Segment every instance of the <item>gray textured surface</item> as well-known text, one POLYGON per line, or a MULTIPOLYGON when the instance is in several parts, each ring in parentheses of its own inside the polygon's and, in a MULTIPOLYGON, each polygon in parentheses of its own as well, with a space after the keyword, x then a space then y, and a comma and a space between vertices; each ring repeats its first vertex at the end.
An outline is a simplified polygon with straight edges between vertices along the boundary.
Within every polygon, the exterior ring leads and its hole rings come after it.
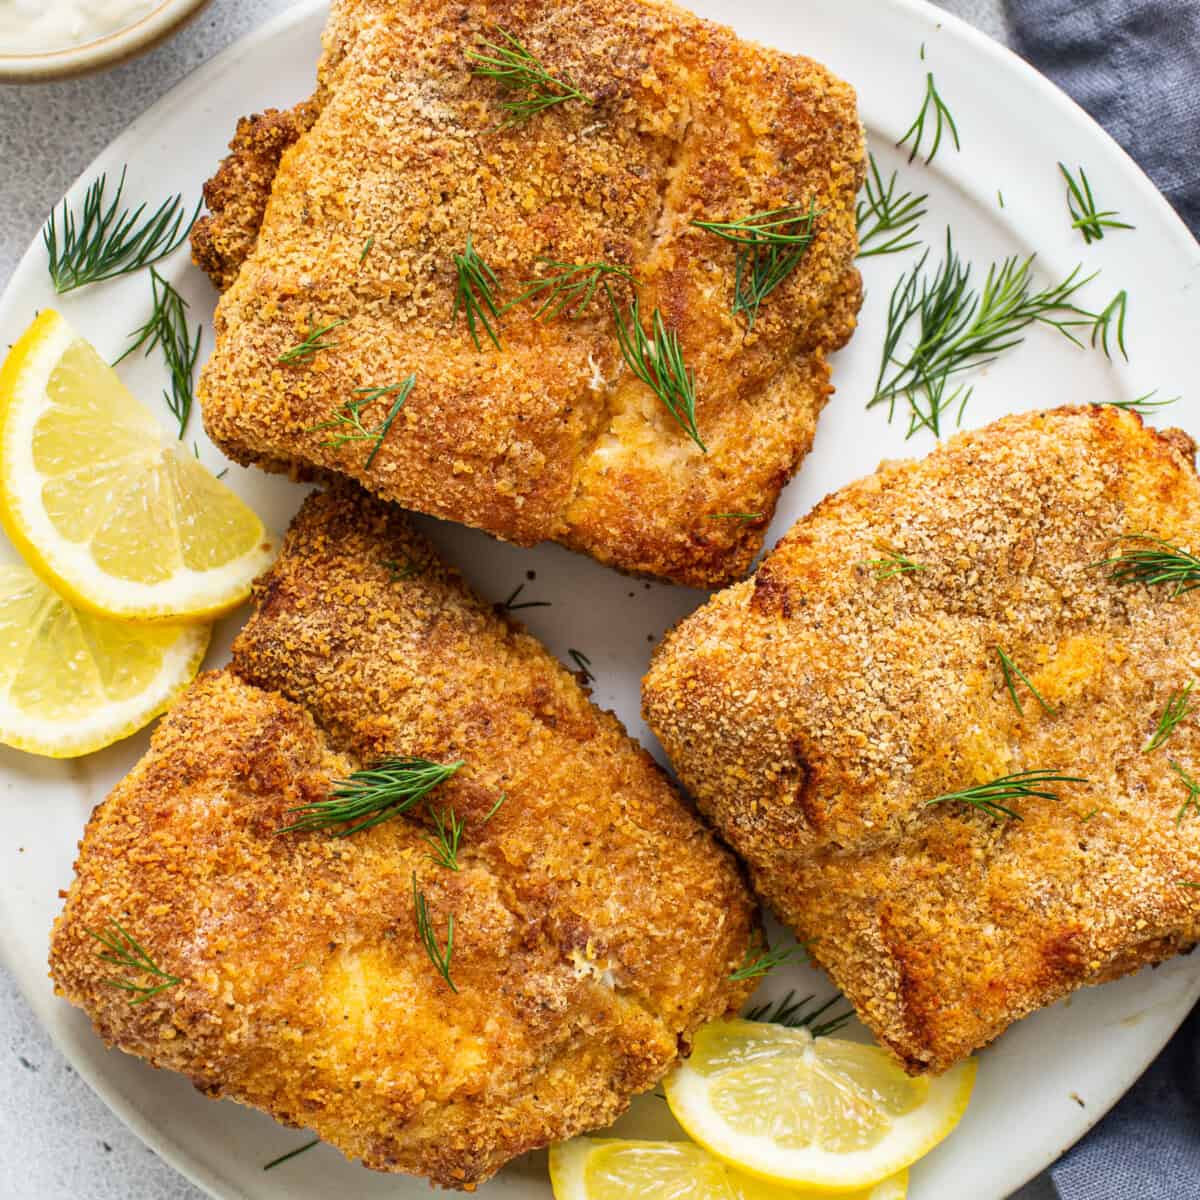
MULTIPOLYGON (((185 74, 246 32, 288 6, 287 0, 216 0, 194 23, 149 55, 103 75, 61 83, 0 88, 0 276, 4 282, 50 208, 87 164, 125 125, 185 74)), ((8 974, 0 967, 0 1200, 200 1200, 200 1194, 133 1136, 82 1083, 35 1022, 8 974)), ((947 0, 944 6, 971 20, 992 35, 1003 39, 1007 33, 1000 0, 947 0)), ((1041 1182, 1021 1192, 1019 1200, 1050 1200, 1054 1192, 1041 1182)))

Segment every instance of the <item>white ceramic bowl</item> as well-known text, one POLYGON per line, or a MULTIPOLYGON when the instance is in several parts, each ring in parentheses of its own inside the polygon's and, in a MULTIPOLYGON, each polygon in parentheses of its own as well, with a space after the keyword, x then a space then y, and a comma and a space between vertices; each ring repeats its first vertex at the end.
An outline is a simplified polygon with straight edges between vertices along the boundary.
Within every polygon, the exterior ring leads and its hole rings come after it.
POLYGON ((129 26, 80 45, 37 54, 0 54, 0 83, 34 82, 83 74, 113 65, 146 51, 168 36, 203 8, 209 0, 165 0, 129 26))

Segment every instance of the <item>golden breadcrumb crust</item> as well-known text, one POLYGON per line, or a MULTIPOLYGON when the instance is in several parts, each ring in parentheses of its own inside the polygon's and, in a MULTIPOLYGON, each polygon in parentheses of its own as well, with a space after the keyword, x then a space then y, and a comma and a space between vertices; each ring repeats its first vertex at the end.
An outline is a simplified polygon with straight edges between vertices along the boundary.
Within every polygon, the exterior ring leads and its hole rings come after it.
POLYGON ((1182 812, 1189 793, 1171 762, 1200 780, 1200 723, 1185 719, 1162 749, 1143 752, 1171 695, 1200 673, 1200 594, 1114 583, 1099 560, 1121 552, 1120 535, 1146 531, 1200 552, 1200 492, 1187 435, 1155 433, 1130 413, 1100 406, 1015 416, 955 438, 922 461, 893 463, 828 498, 792 529, 751 580, 727 590, 675 628, 656 654, 644 684, 644 711, 686 784, 747 862, 761 895, 803 936, 874 1032, 914 1072, 943 1070, 1026 1014, 1073 991, 1185 950, 1200 938, 1200 851, 1200 810, 1182 812), (1023 819, 1000 821, 962 804, 926 805, 931 798, 1024 770, 1052 769, 1090 781, 1053 786, 1059 798, 1007 801, 1023 819), (1004 648, 1053 712, 1015 679, 1021 713, 1006 689, 996 647, 1004 648), (924 569, 883 579, 867 564, 899 550, 924 569))
POLYGON ((107 1042, 188 1076, 209 1095, 231 1097, 314 1132, 371 1168, 424 1175, 441 1186, 469 1188, 524 1151, 609 1123, 668 1070, 700 1024, 738 1006, 752 986, 728 980, 758 936, 755 910, 732 857, 679 799, 655 764, 535 640, 471 595, 396 510, 349 489, 308 499, 276 565, 257 587, 258 611, 238 640, 231 668, 202 676, 155 733, 149 753, 92 816, 52 944, 51 971, 60 993, 86 1010, 107 1042), (331 783, 377 757, 395 753, 466 764, 422 809, 341 840, 324 833, 279 835, 293 807, 327 797, 331 783), (130 975, 101 961, 88 930, 101 930, 114 918, 180 983, 137 1007, 105 980, 130 975), (452 993, 418 941, 414 913, 414 872, 441 947, 453 916, 452 993), (429 805, 465 821, 457 873, 431 861, 429 805))
MULTIPOLYGON (((808 450, 830 387, 826 353, 850 337, 860 301, 855 212, 865 150, 853 90, 810 60, 744 43, 726 29, 651 0, 344 1, 334 4, 316 97, 295 114, 241 125, 230 157, 206 192, 213 215, 197 227, 196 258, 226 290, 216 314, 217 347, 199 382, 206 427, 221 448, 242 463, 297 464, 348 474, 382 497, 528 545, 551 538, 624 569, 706 586, 741 577, 758 551, 781 489, 808 450), (544 269, 538 259, 619 264, 636 273, 643 323, 659 308, 695 375, 698 427, 709 452, 704 455, 623 361, 603 290, 577 319, 536 320, 536 304, 518 305, 499 321, 502 350, 474 347, 461 314, 455 319, 455 256, 469 237, 508 301, 544 269), (821 211, 803 263, 763 304, 753 331, 731 314, 736 256, 731 244, 690 224, 810 202, 821 211), (503 94, 495 82, 473 76, 466 56, 499 28, 512 32, 557 76, 567 76, 594 101, 560 104, 513 128, 504 128, 503 94), (327 426, 362 389, 393 386, 412 373, 417 386, 371 462, 372 441, 342 442, 327 426), (323 351, 288 364, 278 360, 312 329, 334 324, 323 351), (761 514, 747 523, 713 518, 728 512, 761 514)), ((364 427, 379 427, 392 402, 385 396, 360 413, 364 427)))

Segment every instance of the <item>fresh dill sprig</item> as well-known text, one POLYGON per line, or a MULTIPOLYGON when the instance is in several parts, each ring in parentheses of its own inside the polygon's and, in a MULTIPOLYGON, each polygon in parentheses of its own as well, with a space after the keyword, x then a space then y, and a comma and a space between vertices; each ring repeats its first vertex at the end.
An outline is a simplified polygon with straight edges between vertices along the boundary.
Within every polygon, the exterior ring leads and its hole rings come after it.
POLYGON ((856 212, 860 258, 904 252, 919 245, 921 239, 914 237, 921 220, 927 213, 927 194, 916 195, 910 190, 897 195, 898 172, 894 170, 885 186, 873 153, 869 157, 869 172, 865 181, 865 199, 858 201, 856 212), (889 234, 886 241, 868 248, 870 242, 889 234))
POLYGON ((98 952, 100 959, 109 964, 127 969, 137 975, 150 977, 161 982, 155 983, 144 983, 131 979, 108 978, 103 981, 107 985, 130 993, 129 1004, 136 1006, 182 982, 181 978, 164 971, 156 964, 144 947, 113 918, 109 918, 103 933, 86 929, 87 934, 106 948, 98 952))
POLYGON ((1080 230, 1086 244, 1103 239, 1105 228, 1131 230, 1135 226, 1113 219, 1119 215, 1116 210, 1098 210, 1089 181, 1083 168, 1079 168, 1079 181, 1075 179, 1063 162, 1059 161, 1058 167, 1066 182, 1067 188, 1067 204, 1072 220, 1072 228, 1080 230))
POLYGON ((497 26, 496 33, 503 42, 483 40, 484 52, 468 49, 467 57, 471 64, 471 75, 495 81, 509 97, 501 105, 509 117, 499 128, 504 129, 520 124, 548 108, 575 100, 591 105, 593 100, 577 88, 569 78, 554 76, 514 35, 497 26))
POLYGON ((202 326, 197 326, 194 339, 189 331, 187 321, 187 304, 178 291, 151 266, 150 270, 152 293, 152 312, 145 324, 129 335, 135 340, 116 361, 115 366, 140 348, 147 357, 156 348, 160 348, 170 376, 170 390, 163 393, 167 407, 178 423, 178 436, 182 441, 194 402, 194 374, 200 348, 202 326))
POLYGON ((1200 816, 1200 785, 1174 760, 1169 760, 1170 767, 1177 775, 1188 791, 1188 795, 1175 816, 1177 828, 1190 810, 1200 816))
POLYGON ((415 386, 416 378, 415 372, 398 384, 381 387, 356 389, 354 399, 347 401, 332 420, 311 427, 310 432, 337 431, 322 446, 336 449, 354 442, 370 442, 374 444, 364 464, 364 469, 369 469, 380 451, 387 435, 415 386), (389 399, 393 400, 387 412, 378 425, 369 428, 363 424, 362 415, 364 409, 377 402, 389 399))
POLYGON ((144 268, 166 257, 186 240, 201 208, 199 202, 189 221, 185 216, 181 193, 165 201, 143 221, 144 203, 132 211, 120 207, 128 169, 124 167, 112 202, 105 206, 106 174, 102 174, 86 189, 81 214, 77 217, 64 199, 60 212, 54 209, 42 232, 50 277, 58 294, 144 268))
POLYGON ((1022 820, 1021 815, 1003 803, 1029 797, 1039 797, 1052 800, 1060 799, 1056 792, 1048 790, 1049 785, 1057 783, 1089 783, 1087 779, 1044 769, 1036 769, 1019 772, 954 792, 941 795, 925 802, 925 807, 945 803, 963 803, 979 809, 998 822, 1003 819, 1022 820))
POLYGON ((407 811, 419 803, 437 787, 456 774, 464 764, 461 760, 450 764, 440 764, 422 758, 396 757, 382 760, 370 767, 355 771, 349 777, 334 784, 329 798, 292 808, 287 812, 301 814, 297 821, 277 831, 281 834, 292 832, 329 831, 335 837, 342 838, 372 827, 407 811))
POLYGON ((434 853, 430 856, 435 863, 449 870, 457 872, 459 870, 458 851, 464 824, 457 816, 453 808, 442 811, 430 808, 429 812, 434 823, 435 833, 424 837, 433 849, 434 853))
POLYGON ((312 359, 319 352, 336 347, 340 343, 331 340, 327 341, 323 340, 326 334, 348 322, 345 318, 320 326, 315 326, 311 311, 308 317, 308 329, 303 340, 282 353, 277 360, 280 364, 291 364, 312 359))
POLYGON ((1125 360, 1129 360, 1125 342, 1125 328, 1127 312, 1127 292, 1123 288, 1101 312, 1092 316, 1091 347, 1095 348, 1099 339, 1104 356, 1111 361, 1111 356, 1109 341, 1110 328, 1115 320, 1116 324, 1116 344, 1125 360))
POLYGON ((708 514, 708 519, 713 520, 736 520, 743 524, 762 519, 764 515, 762 512, 747 513, 737 512, 728 512, 724 513, 718 513, 708 514))
POLYGON ((1157 409, 1166 407, 1176 403, 1183 397, 1177 396, 1161 400, 1155 400, 1158 389, 1152 391, 1130 400, 1110 401, 1101 401, 1106 406, 1144 414, 1150 413, 1157 409))
POLYGON ((311 1149, 320 1144, 321 1139, 315 1138, 307 1143, 272 1160, 263 1166, 263 1171, 268 1171, 297 1156, 311 1149))
POLYGON ((1176 881, 1180 887, 1181 886, 1191 888, 1200 888, 1200 881, 1191 881, 1180 880, 1176 881))
POLYGON ((431 961, 451 991, 457 994, 458 990, 451 977, 451 965, 452 961, 455 923, 453 914, 448 914, 446 942, 444 950, 439 946, 429 913, 425 895, 418 889, 416 872, 412 872, 412 882, 415 912, 418 935, 431 961))
POLYGON ((883 557, 858 564, 873 569, 874 577, 877 581, 883 581, 905 573, 921 572, 928 568, 924 565, 916 562, 901 552, 891 547, 881 547, 883 557))
POLYGON ((811 201, 808 208, 792 205, 753 214, 735 221, 719 222, 693 221, 692 225, 731 243, 735 248, 735 277, 733 314, 746 313, 749 328, 753 329, 761 304, 800 264, 815 235, 815 221, 821 213, 811 201))
POLYGON ((568 655, 576 665, 578 672, 583 675, 585 683, 590 683, 595 681, 595 677, 591 669, 592 665, 590 659, 581 652, 575 649, 568 649, 568 655))
POLYGON ((1001 353, 1022 343, 1024 329, 1036 322, 1051 325, 1080 345, 1071 330, 1075 325, 1091 323, 1093 318, 1072 304, 1072 298, 1093 276, 1081 277, 1079 266, 1058 285, 1035 291, 1032 278, 1033 254, 1023 260, 1015 256, 990 266, 981 291, 971 287, 971 267, 959 258, 947 229, 945 257, 931 274, 926 269, 929 251, 897 282, 890 299, 885 339, 874 394, 867 408, 887 404, 891 421, 899 398, 909 405, 909 436, 924 428, 940 437, 943 414, 956 402, 960 417, 971 390, 961 386, 951 390, 950 384, 961 373, 993 363, 1001 353))
POLYGON ((360 266, 366 259, 373 247, 375 240, 374 236, 370 236, 367 240, 360 255, 359 262, 360 266))
POLYGON ((539 601, 517 601, 524 589, 525 584, 521 583, 501 605, 502 611, 510 612, 528 608, 551 607, 551 602, 539 601))
POLYGON ((823 1004, 810 1009, 809 1005, 815 1000, 815 995, 811 994, 797 998, 794 988, 773 1004, 769 1002, 753 1007, 743 1015, 746 1020, 775 1024, 790 1028, 807 1028, 814 1038, 831 1035, 840 1031, 854 1016, 853 1008, 832 1015, 824 1021, 819 1020, 827 1011, 844 999, 840 994, 836 994, 823 1004))
POLYGON ((498 321, 501 314, 494 293, 499 287, 495 273, 478 254, 473 245, 472 236, 468 233, 464 253, 453 255, 456 278, 455 302, 452 321, 463 311, 470 336, 477 350, 482 350, 477 328, 481 325, 496 348, 500 349, 500 341, 493 322, 498 321))
POLYGON ((695 407, 696 403, 694 373, 685 365, 677 333, 666 328, 660 310, 655 308, 652 319, 653 338, 648 336, 642 326, 637 297, 633 299, 626 313, 622 313, 610 289, 606 286, 617 330, 618 341, 624 359, 634 374, 656 394, 678 425, 704 453, 708 452, 697 428, 695 407))
POLYGON ((495 815, 505 803, 507 799, 507 793, 502 793, 499 798, 486 815, 482 818, 481 824, 487 824, 495 815))
POLYGON ((755 956, 753 947, 747 948, 742 965, 728 976, 731 981, 743 981, 764 976, 779 966, 792 959, 796 955, 805 953, 804 947, 800 945, 767 947, 755 956))
POLYGON ((1172 691, 1157 724, 1154 734, 1144 748, 1142 753, 1149 753, 1161 747, 1173 733, 1176 727, 1194 711, 1189 697, 1195 681, 1189 681, 1183 688, 1172 691))
POLYGON ((523 289, 517 297, 504 306, 503 313, 531 299, 540 299, 540 305, 535 314, 535 319, 553 319, 565 312, 570 319, 578 318, 594 298, 601 284, 609 277, 617 277, 633 284, 637 283, 631 272, 623 267, 605 262, 569 263, 546 257, 536 259, 553 272, 541 278, 530 279, 520 285, 523 289))
POLYGON ((1011 699, 1019 714, 1023 715, 1023 706, 1016 690, 1015 681, 1019 679, 1025 685, 1041 707, 1043 711, 1049 715, 1055 715, 1056 709, 1045 700, 1026 674, 1016 664, 1004 649, 997 645, 995 649, 1000 663, 1005 685, 1011 699))
POLYGON ((1093 565, 1110 567, 1109 580, 1123 584, 1140 584, 1150 587, 1167 584, 1172 586, 1171 600, 1200 586, 1200 558, 1171 543, 1148 534, 1137 533, 1123 535, 1115 541, 1134 543, 1133 548, 1125 549, 1117 556, 1104 559, 1093 565))
POLYGON ((931 104, 934 123, 934 134, 932 144, 924 161, 926 166, 932 162, 940 147, 945 129, 950 131, 956 150, 961 150, 958 130, 952 114, 937 89, 933 73, 927 71, 925 93, 920 111, 911 126, 896 144, 898 149, 913 139, 908 159, 910 165, 920 152, 930 114, 931 104))

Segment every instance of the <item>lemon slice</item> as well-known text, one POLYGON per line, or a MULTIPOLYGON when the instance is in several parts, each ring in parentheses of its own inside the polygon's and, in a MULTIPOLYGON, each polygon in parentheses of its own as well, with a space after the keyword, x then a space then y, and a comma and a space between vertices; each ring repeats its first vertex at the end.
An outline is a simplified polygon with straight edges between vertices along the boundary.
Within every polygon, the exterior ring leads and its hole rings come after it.
POLYGON ((30 566, 76 606, 104 616, 137 620, 211 618, 231 609, 246 597, 253 579, 268 566, 274 551, 256 514, 181 447, 167 442, 152 414, 130 395, 115 373, 57 312, 44 311, 11 351, 0 373, 0 520, 30 566))
POLYGON ((0 564, 0 743, 48 757, 65 758, 88 754, 135 732, 165 710, 195 676, 209 643, 209 627, 200 625, 137 624, 116 622, 73 609, 25 566, 0 564))
MULTIPOLYGON (((702 1148, 685 1142, 578 1138, 550 1149, 550 1174, 555 1200, 672 1200, 816 1200, 827 1193, 776 1185, 735 1171, 702 1148)), ((908 1172, 903 1172, 869 1189, 841 1194, 841 1200, 906 1200, 908 1172)))
POLYGON ((837 1191, 866 1189, 910 1166, 949 1134, 964 1113, 974 1084, 975 1063, 969 1059, 939 1077, 909 1077, 882 1048, 829 1037, 814 1039, 808 1030, 741 1020, 713 1022, 697 1034, 692 1056, 667 1077, 663 1086, 673 1115, 696 1142, 741 1171, 781 1184, 837 1191))

